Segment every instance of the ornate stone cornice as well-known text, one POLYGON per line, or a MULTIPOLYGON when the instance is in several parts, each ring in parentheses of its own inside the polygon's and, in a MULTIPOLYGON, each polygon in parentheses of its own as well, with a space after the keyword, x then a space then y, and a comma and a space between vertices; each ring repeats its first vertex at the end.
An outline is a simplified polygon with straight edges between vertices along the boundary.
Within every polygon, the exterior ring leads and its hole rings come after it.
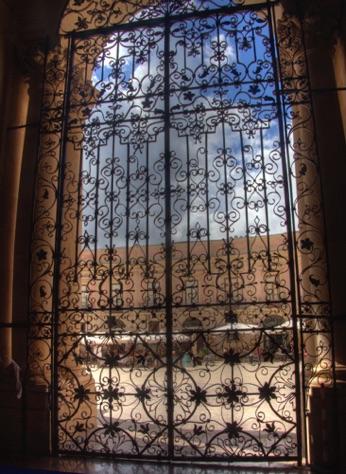
POLYGON ((34 41, 28 44, 22 43, 17 46, 16 51, 17 56, 20 68, 24 76, 26 81, 30 87, 37 87, 42 85, 43 81, 45 61, 47 46, 45 40, 37 40, 39 41, 34 41))
POLYGON ((310 47, 319 47, 323 46, 332 47, 334 46, 341 28, 343 0, 282 0, 282 5, 284 9, 283 21, 287 22, 291 20, 299 20, 302 24, 304 36, 310 47))

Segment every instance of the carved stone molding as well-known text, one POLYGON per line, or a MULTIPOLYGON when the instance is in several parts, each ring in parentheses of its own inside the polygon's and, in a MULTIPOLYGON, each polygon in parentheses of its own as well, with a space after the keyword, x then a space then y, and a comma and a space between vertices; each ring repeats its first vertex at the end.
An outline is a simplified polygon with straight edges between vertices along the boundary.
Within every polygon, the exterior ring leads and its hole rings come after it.
POLYGON ((283 22, 294 20, 302 22, 304 36, 310 47, 332 47, 336 44, 337 38, 341 28, 341 20, 342 16, 343 0, 282 0, 282 4, 284 9, 283 22))
POLYGON ((16 49, 17 56, 20 68, 24 76, 26 81, 31 89, 41 88, 43 82, 45 61, 46 52, 47 48, 46 41, 40 40, 30 43, 32 44, 25 44, 21 43, 16 49))

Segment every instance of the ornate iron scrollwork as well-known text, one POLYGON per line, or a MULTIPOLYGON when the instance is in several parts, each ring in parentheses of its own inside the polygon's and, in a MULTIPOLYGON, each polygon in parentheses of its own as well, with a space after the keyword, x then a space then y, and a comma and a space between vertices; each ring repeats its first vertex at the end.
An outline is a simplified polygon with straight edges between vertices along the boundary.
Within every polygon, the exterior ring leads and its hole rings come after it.
MULTIPOLYGON (((308 87, 296 78, 295 55, 301 44, 289 28, 275 36, 275 1, 251 5, 241 0, 108 2, 83 0, 68 3, 63 21, 62 46, 50 54, 46 69, 34 236, 36 271, 33 278, 33 348, 53 341, 55 447, 60 452, 91 452, 121 456, 169 459, 297 460, 300 456, 303 396, 297 387, 302 362, 300 347, 306 346, 306 371, 313 378, 321 361, 328 373, 328 328, 320 321, 318 287, 326 285, 320 275, 309 273, 315 255, 321 264, 323 257, 309 237, 310 202, 304 193, 308 186, 318 196, 317 186, 303 179, 315 157, 298 155, 295 129, 305 129, 299 115, 302 102, 308 103, 308 87), (305 214, 294 206, 304 200, 305 214), (316 350, 315 334, 324 334, 316 350), (302 303, 310 314, 302 317, 302 303), (54 333, 43 333, 41 326, 54 333), (301 270, 301 282, 295 277, 301 270)), ((33 364, 38 367, 45 356, 33 351, 33 364)))

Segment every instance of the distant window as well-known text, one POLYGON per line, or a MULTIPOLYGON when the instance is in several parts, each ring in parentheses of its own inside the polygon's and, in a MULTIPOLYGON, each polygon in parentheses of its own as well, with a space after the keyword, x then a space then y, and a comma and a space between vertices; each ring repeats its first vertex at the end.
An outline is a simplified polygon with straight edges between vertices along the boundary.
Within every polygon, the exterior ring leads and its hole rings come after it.
POLYGON ((155 285, 154 280, 148 280, 147 283, 147 288, 144 295, 145 303, 148 306, 153 306, 155 303, 155 285))
POLYGON ((156 333, 160 332, 159 329, 159 321, 149 321, 148 330, 149 328, 149 333, 156 333))
POLYGON ((243 283, 241 278, 236 276, 232 276, 231 283, 231 300, 234 304, 243 300, 243 283))
POLYGON ((81 305, 82 309, 84 309, 88 307, 88 300, 87 287, 86 285, 82 285, 81 292, 81 305))
POLYGON ((185 294, 186 304, 190 305, 193 304, 197 304, 198 302, 198 282, 197 280, 194 280, 190 281, 186 281, 185 294))
POLYGON ((228 277, 224 281, 224 286, 220 295, 223 301, 227 303, 238 303, 243 301, 243 282, 241 278, 237 276, 232 276, 231 281, 231 285, 228 277))
POLYGON ((285 322, 285 318, 279 315, 269 315, 267 316, 266 316, 263 322, 263 326, 266 328, 272 328, 274 327, 283 325, 285 322))
POLYGON ((123 294, 122 287, 121 283, 113 283, 112 286, 112 305, 116 307, 119 307, 123 305, 123 294))
POLYGON ((202 324, 200 320, 198 318, 194 317, 190 317, 186 319, 183 324, 183 328, 186 330, 197 330, 202 328, 202 324))
POLYGON ((125 323, 122 321, 117 317, 113 315, 109 315, 105 318, 105 322, 103 324, 103 329, 107 330, 116 331, 121 331, 125 329, 125 323))
POLYGON ((280 288, 276 281, 275 276, 276 275, 266 275, 265 278, 265 287, 266 299, 270 301, 276 301, 280 299, 280 288))

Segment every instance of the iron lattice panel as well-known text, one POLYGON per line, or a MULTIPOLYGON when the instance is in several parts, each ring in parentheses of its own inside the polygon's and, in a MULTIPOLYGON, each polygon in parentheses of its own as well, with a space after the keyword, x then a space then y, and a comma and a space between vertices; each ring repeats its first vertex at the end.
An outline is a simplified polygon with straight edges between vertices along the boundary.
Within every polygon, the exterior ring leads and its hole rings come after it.
POLYGON ((306 180, 306 172, 316 166, 304 144, 298 154, 293 129, 305 129, 306 114, 300 122, 298 108, 309 108, 309 94, 303 70, 297 78, 287 66, 302 54, 301 46, 287 41, 288 35, 281 31, 277 54, 273 2, 247 9, 238 2, 200 2, 165 2, 131 10, 131 22, 104 22, 104 32, 88 31, 80 10, 75 34, 62 40, 62 46, 51 53, 47 63, 37 190, 34 241, 37 262, 32 294, 32 366, 46 378, 53 355, 55 449, 59 452, 77 452, 166 459, 301 460, 303 424, 300 417, 305 404, 300 388, 318 376, 326 382, 330 363, 329 331, 324 318, 328 310, 326 292, 317 292, 311 279, 315 268, 323 268, 323 252, 315 252, 321 233, 315 228, 306 233, 306 212, 302 218, 299 210, 306 205, 306 188, 317 194, 316 181, 306 180), (299 357, 303 347, 308 360, 299 357), (304 376, 297 377, 304 362, 304 376))

